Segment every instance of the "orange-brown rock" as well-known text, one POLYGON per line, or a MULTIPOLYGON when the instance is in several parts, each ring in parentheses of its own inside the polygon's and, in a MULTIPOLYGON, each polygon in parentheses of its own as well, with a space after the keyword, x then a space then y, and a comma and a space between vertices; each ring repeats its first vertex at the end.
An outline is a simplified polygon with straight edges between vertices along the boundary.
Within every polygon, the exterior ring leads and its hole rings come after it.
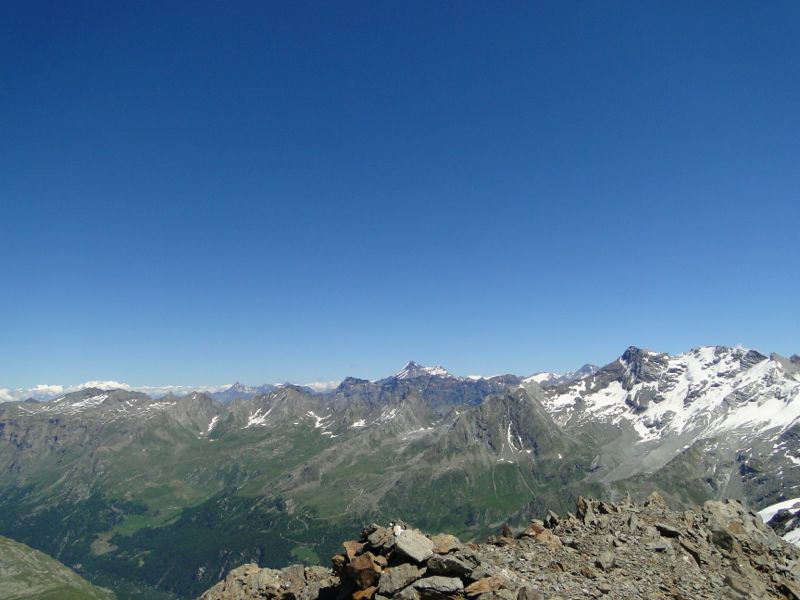
POLYGON ((346 567, 346 573, 350 578, 361 590, 365 590, 377 582, 380 571, 380 567, 375 561, 374 555, 369 551, 365 553, 354 557, 346 567))
POLYGON ((547 529, 544 529, 533 537, 535 540, 543 544, 552 550, 556 549, 562 546, 560 538, 551 531, 547 529))
POLYGON ((472 583, 465 588, 465 593, 469 596, 475 596, 499 590, 505 585, 505 581, 500 576, 489 576, 472 583))
POLYGON ((540 521, 532 521, 529 526, 529 529, 533 531, 536 534, 538 534, 545 530, 544 526, 543 525, 540 521))
POLYGON ((345 556, 341 554, 335 554, 331 559, 334 571, 339 572, 345 567, 347 561, 345 556))
POLYGON ((352 595, 352 600, 372 600, 376 593, 378 588, 375 586, 370 586, 368 588, 354 592, 352 595))
POLYGON ((535 537, 543 531, 545 530, 544 526, 540 522, 536 521, 532 521, 525 530, 522 531, 519 535, 519 537, 535 537))
POLYGON ((446 554, 460 548, 461 544, 458 538, 449 534, 437 534, 430 537, 434 543, 433 552, 439 554, 446 554))
POLYGON ((342 543, 345 550, 348 560, 352 561, 355 556, 359 554, 365 544, 354 540, 349 540, 342 543))
POLYGON ((388 558, 382 555, 375 555, 374 558, 375 563, 381 567, 381 569, 385 568, 388 564, 388 558))

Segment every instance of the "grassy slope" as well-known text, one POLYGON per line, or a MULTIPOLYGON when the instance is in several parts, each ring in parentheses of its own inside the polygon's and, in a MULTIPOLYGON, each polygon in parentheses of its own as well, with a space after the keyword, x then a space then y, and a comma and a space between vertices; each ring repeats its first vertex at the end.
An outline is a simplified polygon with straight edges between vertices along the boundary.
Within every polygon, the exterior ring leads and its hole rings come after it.
POLYGON ((0 536, 0 597, 6 600, 112 600, 116 597, 112 592, 92 585, 74 572, 54 559, 25 545, 0 536))
POLYGON ((266 566, 281 566, 297 560, 326 562, 341 540, 354 535, 365 522, 398 517, 432 530, 448 530, 467 538, 486 533, 486 529, 548 506, 557 506, 576 474, 547 458, 536 463, 506 464, 464 448, 440 448, 425 439, 405 442, 386 432, 351 432, 334 442, 309 425, 225 431, 223 426, 209 438, 182 428, 153 422, 137 433, 104 431, 105 446, 88 453, 62 455, 56 468, 51 458, 44 458, 42 467, 18 497, 0 497, 0 527, 14 537, 33 543, 69 564, 82 563, 95 582, 113 583, 121 598, 167 598, 151 592, 154 587, 189 598, 216 582, 229 569, 250 560, 266 566), (49 496, 64 465, 70 463, 70 482, 88 486, 91 481, 96 493, 79 501, 37 504, 49 496), (127 582, 134 591, 121 591, 127 582))

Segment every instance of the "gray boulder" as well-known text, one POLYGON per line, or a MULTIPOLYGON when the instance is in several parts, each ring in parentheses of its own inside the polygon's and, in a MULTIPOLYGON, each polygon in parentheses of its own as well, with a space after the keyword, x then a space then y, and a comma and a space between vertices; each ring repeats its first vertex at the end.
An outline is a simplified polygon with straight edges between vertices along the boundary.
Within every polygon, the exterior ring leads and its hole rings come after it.
POLYGON ((400 553, 419 563, 423 562, 433 555, 434 542, 418 531, 408 529, 401 532, 395 541, 396 550, 400 553))

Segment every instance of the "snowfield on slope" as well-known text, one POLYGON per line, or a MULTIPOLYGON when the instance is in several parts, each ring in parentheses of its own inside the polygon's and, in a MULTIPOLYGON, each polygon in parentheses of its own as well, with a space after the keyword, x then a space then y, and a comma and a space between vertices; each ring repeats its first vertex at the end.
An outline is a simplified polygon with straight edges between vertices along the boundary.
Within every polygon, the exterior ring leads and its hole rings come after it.
POLYGON ((800 376, 787 372, 779 361, 766 358, 748 366, 742 362, 747 351, 740 348, 702 347, 677 356, 657 355, 665 362, 655 381, 635 380, 631 365, 619 358, 625 377, 633 383, 627 388, 618 380, 611 381, 598 389, 594 389, 598 374, 583 379, 568 387, 566 392, 550 396, 545 402, 547 408, 562 426, 574 418, 582 421, 593 419, 619 424, 624 420, 630 422, 643 442, 694 430, 701 439, 735 429, 748 428, 757 433, 775 429, 781 432, 800 419, 800 376))

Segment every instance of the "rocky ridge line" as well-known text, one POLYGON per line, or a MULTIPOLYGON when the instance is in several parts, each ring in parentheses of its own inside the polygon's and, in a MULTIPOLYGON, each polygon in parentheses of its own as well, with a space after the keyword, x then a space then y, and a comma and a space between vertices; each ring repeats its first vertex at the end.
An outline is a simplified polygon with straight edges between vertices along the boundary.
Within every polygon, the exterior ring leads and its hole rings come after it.
POLYGON ((575 514, 560 516, 550 511, 544 520, 533 520, 526 529, 514 535, 508 527, 484 544, 463 543, 449 534, 427 535, 400 522, 384 527, 374 524, 365 528, 358 540, 345 541, 342 553, 333 557, 333 569, 295 565, 278 571, 247 564, 231 571, 227 577, 202 595, 200 600, 448 600, 573 600, 589 598, 694 600, 704 598, 721 598, 735 600, 778 599, 800 600, 800 551, 779 538, 758 516, 735 501, 708 501, 700 509, 677 512, 669 510, 660 495, 653 493, 643 505, 627 500, 618 504, 579 497, 575 514))

